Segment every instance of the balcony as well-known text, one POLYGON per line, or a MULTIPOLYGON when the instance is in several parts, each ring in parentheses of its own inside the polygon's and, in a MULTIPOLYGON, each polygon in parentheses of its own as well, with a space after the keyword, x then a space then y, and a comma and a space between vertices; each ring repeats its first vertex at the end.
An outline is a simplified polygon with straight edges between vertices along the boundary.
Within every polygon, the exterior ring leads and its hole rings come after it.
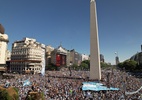
POLYGON ((7 39, 1 38, 0 36, 0 41, 9 42, 9 40, 7 39))

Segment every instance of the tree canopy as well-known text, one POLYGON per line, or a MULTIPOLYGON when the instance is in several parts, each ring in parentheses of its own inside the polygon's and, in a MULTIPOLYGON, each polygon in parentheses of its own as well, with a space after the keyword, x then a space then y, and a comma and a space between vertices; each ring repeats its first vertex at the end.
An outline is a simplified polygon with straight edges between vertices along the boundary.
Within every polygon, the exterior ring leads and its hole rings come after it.
POLYGON ((138 65, 138 63, 136 61, 132 60, 126 60, 126 61, 119 63, 117 66, 122 69, 129 70, 131 71, 136 70, 136 69, 138 65))

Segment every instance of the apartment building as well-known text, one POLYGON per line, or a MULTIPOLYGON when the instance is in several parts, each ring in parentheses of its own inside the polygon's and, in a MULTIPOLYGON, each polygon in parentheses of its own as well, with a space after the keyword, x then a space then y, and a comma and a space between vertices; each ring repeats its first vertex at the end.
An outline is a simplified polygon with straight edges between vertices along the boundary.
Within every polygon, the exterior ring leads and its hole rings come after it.
POLYGON ((41 73, 42 68, 46 66, 43 66, 43 60, 46 60, 42 57, 44 57, 43 54, 45 54, 45 50, 42 50, 46 48, 44 48, 44 44, 42 44, 36 41, 36 39, 29 38, 25 37, 27 38, 23 38, 23 40, 17 41, 15 41, 12 45, 11 59, 10 62, 10 71, 13 72, 24 73, 29 72, 34 74, 37 73, 41 73))
POLYGON ((50 63, 51 65, 51 54, 54 49, 52 46, 49 45, 45 47, 46 53, 46 59, 45 57, 46 61, 46 65, 47 67, 50 63))
POLYGON ((70 60, 72 64, 75 64, 79 66, 81 64, 82 60, 82 55, 76 51, 74 50, 76 49, 74 49, 70 51, 70 60))
POLYGON ((0 71, 3 71, 1 70, 5 71, 6 64, 6 60, 7 52, 6 54, 7 49, 7 45, 9 41, 8 39, 8 35, 6 34, 5 33, 4 27, 0 24, 0 71))

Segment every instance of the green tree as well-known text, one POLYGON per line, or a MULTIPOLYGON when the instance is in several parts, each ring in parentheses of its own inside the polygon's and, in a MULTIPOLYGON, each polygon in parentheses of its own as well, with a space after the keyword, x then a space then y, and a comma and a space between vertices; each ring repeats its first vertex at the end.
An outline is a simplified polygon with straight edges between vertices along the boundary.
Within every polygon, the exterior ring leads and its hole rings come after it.
POLYGON ((107 64, 103 62, 100 63, 101 67, 102 68, 108 67, 107 66, 107 64))
POLYGON ((82 63, 86 63, 90 69, 90 60, 85 60, 83 61, 82 62, 82 63))
POLYGON ((71 67, 74 69, 78 69, 78 65, 77 64, 73 64, 71 67))
POLYGON ((80 66, 82 69, 89 69, 89 67, 87 63, 82 62, 80 66))
POLYGON ((106 68, 110 67, 110 65, 104 62, 99 63, 101 64, 101 68, 106 68))
POLYGON ((129 71, 135 70, 135 69, 137 66, 137 62, 133 60, 126 60, 125 62, 124 60, 123 66, 124 66, 126 70, 131 70, 129 71))
POLYGON ((117 65, 117 66, 122 69, 124 68, 123 62, 122 62, 117 65))
MULTIPOLYGON (((85 65, 85 68, 90 69, 90 60, 86 60, 81 62, 81 67, 84 68, 85 65), (88 64, 86 65, 86 64, 88 64), (87 65, 89 65, 87 66, 87 65), (83 67, 82 66, 83 66, 83 67)), ((107 63, 103 62, 100 63, 101 68, 108 68, 108 67, 111 67, 111 65, 107 64, 107 63)))

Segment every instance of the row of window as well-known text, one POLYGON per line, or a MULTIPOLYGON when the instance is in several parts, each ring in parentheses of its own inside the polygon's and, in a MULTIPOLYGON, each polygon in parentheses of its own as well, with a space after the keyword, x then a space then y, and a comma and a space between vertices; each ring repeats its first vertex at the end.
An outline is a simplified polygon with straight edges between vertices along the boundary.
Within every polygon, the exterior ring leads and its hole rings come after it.
MULTIPOLYGON (((20 71, 20 70, 24 71, 28 69, 24 68, 20 68, 17 66, 18 67, 14 66, 16 67, 11 67, 11 70, 15 70, 20 71)), ((39 68, 30 68, 27 70, 42 70, 39 68)))
POLYGON ((41 56, 37 57, 33 56, 28 56, 24 57, 16 56, 13 57, 12 55, 11 58, 13 60, 41 60, 41 56))
POLYGON ((34 52, 30 51, 32 52, 19 50, 17 51, 12 51, 11 55, 12 54, 13 55, 20 54, 21 55, 26 54, 27 56, 27 54, 31 55, 35 54, 38 55, 36 54, 41 55, 42 54, 41 51, 37 52, 34 52))

